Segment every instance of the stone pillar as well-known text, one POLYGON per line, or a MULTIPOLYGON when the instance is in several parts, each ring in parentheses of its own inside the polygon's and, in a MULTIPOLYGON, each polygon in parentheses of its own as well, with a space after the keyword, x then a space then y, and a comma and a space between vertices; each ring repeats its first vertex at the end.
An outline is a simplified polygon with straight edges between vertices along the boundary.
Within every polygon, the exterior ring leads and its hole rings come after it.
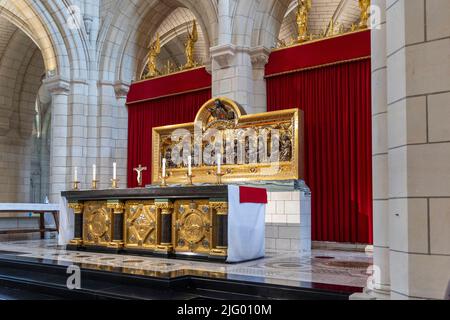
POLYGON ((43 81, 52 96, 52 101, 51 122, 52 126, 51 130, 50 163, 50 201, 58 204, 61 190, 66 190, 70 185, 71 167, 71 162, 67 151, 69 148, 68 142, 69 132, 69 118, 68 97, 70 89, 70 85, 68 81, 60 77, 54 77, 43 81))
POLYGON ((212 96, 223 96, 234 100, 241 104, 249 114, 267 112, 266 89, 266 85, 264 75, 264 68, 267 63, 270 53, 270 49, 263 47, 248 48, 236 46, 232 44, 225 44, 211 48, 212 64, 212 96))
POLYGON ((271 51, 269 48, 263 47, 255 47, 250 50, 251 54, 251 58, 253 70, 253 109, 255 113, 263 113, 267 111, 267 89, 265 77, 265 67, 268 62, 271 51))
POLYGON ((391 297, 397 299, 425 298, 442 299, 450 276, 450 141, 450 134, 448 122, 450 115, 450 57, 448 53, 450 46, 450 21, 447 16, 450 11, 450 2, 445 0, 401 0, 390 3, 386 10, 387 32, 387 91, 389 147, 389 226, 391 297))
POLYGON ((374 246, 373 250, 374 258, 374 265, 372 281, 368 285, 368 290, 371 294, 380 298, 388 298, 390 293, 389 242, 389 184, 388 161, 388 134, 387 129, 388 123, 387 100, 387 68, 386 45, 386 0, 374 0, 371 4, 380 8, 381 18, 373 27, 371 34, 372 40, 372 99, 373 161, 373 218, 374 246))

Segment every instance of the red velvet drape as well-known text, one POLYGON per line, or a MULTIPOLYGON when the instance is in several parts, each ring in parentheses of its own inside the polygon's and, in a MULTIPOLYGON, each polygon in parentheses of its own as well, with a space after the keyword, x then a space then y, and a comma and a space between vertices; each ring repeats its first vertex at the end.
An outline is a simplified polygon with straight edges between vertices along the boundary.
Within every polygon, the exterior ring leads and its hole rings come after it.
POLYGON ((268 110, 273 111, 282 109, 299 107, 305 112, 305 161, 306 181, 312 192, 312 240, 360 243, 372 243, 372 189, 371 90, 370 59, 352 62, 267 78, 268 102, 268 110))
POLYGON ((200 91, 192 92, 129 105, 128 110, 128 119, 129 123, 128 136, 128 187, 132 188, 137 187, 136 174, 132 169, 141 164, 149 169, 143 173, 143 184, 151 184, 152 144, 152 129, 156 127, 175 124, 188 123, 194 121, 197 112, 203 104, 211 98, 211 89, 206 89, 200 91))

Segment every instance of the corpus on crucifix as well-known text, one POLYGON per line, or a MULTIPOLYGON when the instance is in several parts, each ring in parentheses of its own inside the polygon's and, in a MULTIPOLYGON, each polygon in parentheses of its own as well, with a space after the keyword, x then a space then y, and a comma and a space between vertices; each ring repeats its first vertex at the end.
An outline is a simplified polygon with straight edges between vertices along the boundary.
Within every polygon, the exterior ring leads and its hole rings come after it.
POLYGON ((147 170, 147 167, 142 167, 142 166, 140 163, 139 165, 136 169, 135 167, 134 170, 137 174, 137 182, 139 187, 142 187, 143 180, 142 173, 147 170))

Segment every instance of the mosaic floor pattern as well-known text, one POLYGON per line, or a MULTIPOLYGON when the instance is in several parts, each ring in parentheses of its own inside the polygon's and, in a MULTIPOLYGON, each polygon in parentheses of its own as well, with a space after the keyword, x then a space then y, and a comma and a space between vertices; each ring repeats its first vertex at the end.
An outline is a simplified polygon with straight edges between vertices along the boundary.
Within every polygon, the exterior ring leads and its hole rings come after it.
POLYGON ((254 261, 236 264, 226 264, 203 262, 125 255, 119 255, 68 251, 63 247, 57 246, 56 240, 40 240, 36 241, 17 241, 0 243, 0 252, 14 252, 16 256, 42 259, 48 261, 67 263, 75 263, 85 266, 93 266, 106 270, 110 267, 121 268, 127 272, 134 274, 141 272, 151 272, 166 273, 175 276, 186 270, 198 272, 225 274, 228 279, 259 278, 266 283, 291 286, 301 282, 310 282, 324 284, 358 287, 365 287, 369 277, 372 263, 372 254, 362 252, 349 252, 329 250, 314 250, 310 256, 301 255, 297 252, 283 252, 267 251, 265 258, 254 261))

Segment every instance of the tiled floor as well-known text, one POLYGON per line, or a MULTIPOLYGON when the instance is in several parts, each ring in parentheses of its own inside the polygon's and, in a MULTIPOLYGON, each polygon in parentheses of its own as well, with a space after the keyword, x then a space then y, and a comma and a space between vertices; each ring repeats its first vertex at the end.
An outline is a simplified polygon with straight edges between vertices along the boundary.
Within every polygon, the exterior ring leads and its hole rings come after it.
POLYGON ((270 251, 266 252, 266 258, 254 261, 236 264, 226 264, 169 259, 124 255, 118 255, 67 251, 63 248, 57 246, 55 240, 40 240, 36 241, 20 241, 0 243, 0 252, 16 252, 15 255, 26 258, 36 258, 55 263, 76 263, 86 267, 90 266, 108 271, 108 267, 121 268, 122 272, 126 272, 134 274, 153 272, 164 273, 174 277, 188 270, 200 275, 201 273, 226 275, 227 279, 260 279, 256 281, 281 285, 297 286, 302 282, 358 287, 365 287, 368 279, 372 262, 372 255, 367 253, 323 250, 313 250, 312 256, 303 256, 295 252, 276 252, 270 251))

